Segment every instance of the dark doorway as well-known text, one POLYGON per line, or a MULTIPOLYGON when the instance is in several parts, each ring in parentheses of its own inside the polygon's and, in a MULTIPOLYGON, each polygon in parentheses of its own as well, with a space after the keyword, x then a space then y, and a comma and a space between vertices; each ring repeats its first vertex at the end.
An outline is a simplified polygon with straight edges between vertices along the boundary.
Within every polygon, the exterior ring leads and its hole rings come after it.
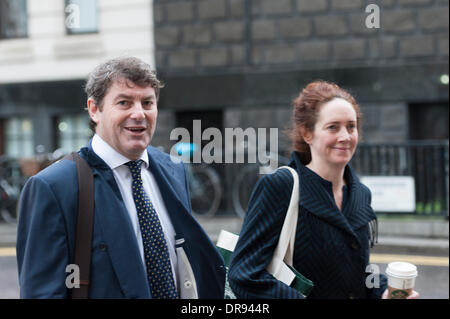
MULTIPOLYGON (((210 127, 218 128, 221 131, 223 131, 223 110, 214 110, 212 111, 182 111, 176 112, 176 126, 186 128, 189 132, 192 140, 193 132, 193 120, 201 120, 201 127, 202 131, 210 127)), ((202 141, 202 145, 208 144, 208 141, 202 141)))
MULTIPOLYGON (((182 111, 176 112, 176 126, 185 128, 189 131, 191 142, 193 142, 193 136, 194 132, 193 127, 193 120, 201 120, 201 134, 206 129, 211 127, 219 129, 223 135, 224 130, 223 125, 223 110, 209 110, 201 111, 195 110, 197 111, 182 111)), ((213 163, 209 164, 204 164, 216 171, 219 176, 222 192, 220 204, 216 213, 218 215, 226 213, 229 205, 227 198, 229 198, 228 191, 228 186, 229 182, 225 171, 225 167, 223 163, 213 163)), ((204 146, 210 142, 210 140, 201 140, 201 151, 204 146)), ((191 201, 193 200, 192 191, 191 192, 191 201)), ((222 144, 223 146, 224 140, 223 139, 222 144)))
POLYGON ((434 103, 411 104, 409 110, 409 137, 412 142, 411 163, 412 173, 415 179, 416 191, 416 213, 423 214, 448 213, 448 175, 445 174, 448 163, 448 145, 442 144, 442 140, 449 140, 449 107, 448 102, 434 103))
POLYGON ((448 102, 443 102, 439 103, 411 104, 409 110, 409 121, 410 125, 409 130, 409 136, 410 140, 440 140, 449 138, 449 107, 448 102))

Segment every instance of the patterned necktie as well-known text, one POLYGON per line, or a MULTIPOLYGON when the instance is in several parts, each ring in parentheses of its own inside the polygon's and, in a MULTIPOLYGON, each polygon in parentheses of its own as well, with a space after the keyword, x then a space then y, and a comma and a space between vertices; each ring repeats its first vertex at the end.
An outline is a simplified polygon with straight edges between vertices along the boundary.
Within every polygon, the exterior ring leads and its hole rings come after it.
POLYGON ((174 299, 178 298, 177 291, 175 286, 170 262, 169 253, 162 228, 157 214, 148 196, 144 190, 141 175, 141 166, 142 160, 126 162, 132 174, 132 187, 133 197, 136 207, 142 236, 145 260, 149 285, 152 293, 152 297, 156 299, 174 299))

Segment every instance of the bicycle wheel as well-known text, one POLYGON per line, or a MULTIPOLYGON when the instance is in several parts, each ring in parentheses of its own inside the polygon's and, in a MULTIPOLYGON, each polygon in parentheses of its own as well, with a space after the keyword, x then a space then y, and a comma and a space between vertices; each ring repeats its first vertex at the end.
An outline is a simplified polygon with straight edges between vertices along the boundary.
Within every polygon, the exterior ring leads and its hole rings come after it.
POLYGON ((1 216, 6 223, 11 224, 16 224, 17 222, 17 211, 12 212, 6 208, 1 208, 0 211, 1 216))
POLYGON ((259 170, 259 166, 255 164, 256 165, 252 165, 244 167, 236 179, 232 191, 232 197, 233 205, 234 209, 238 216, 244 219, 248 203, 255 185, 260 177, 259 170))
POLYGON ((222 190, 219 176, 213 168, 201 165, 203 166, 192 166, 192 179, 189 183, 192 211, 196 216, 211 217, 215 215, 220 204, 222 196, 222 190))
POLYGON ((16 187, 12 186, 5 180, 0 180, 0 216, 8 223, 13 224, 17 223, 18 207, 18 191, 16 187))

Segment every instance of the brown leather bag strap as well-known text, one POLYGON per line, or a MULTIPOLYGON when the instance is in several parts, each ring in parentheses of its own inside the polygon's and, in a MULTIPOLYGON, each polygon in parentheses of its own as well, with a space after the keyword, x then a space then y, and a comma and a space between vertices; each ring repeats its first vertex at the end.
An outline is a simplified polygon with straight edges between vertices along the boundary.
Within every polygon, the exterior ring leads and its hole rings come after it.
POLYGON ((92 170, 88 163, 83 159, 75 151, 63 158, 66 159, 73 160, 76 164, 77 168, 78 190, 78 213, 77 218, 75 246, 74 263, 79 266, 80 282, 80 288, 73 288, 71 296, 72 299, 88 299, 90 276, 90 270, 92 239, 94 216, 94 183, 92 170))

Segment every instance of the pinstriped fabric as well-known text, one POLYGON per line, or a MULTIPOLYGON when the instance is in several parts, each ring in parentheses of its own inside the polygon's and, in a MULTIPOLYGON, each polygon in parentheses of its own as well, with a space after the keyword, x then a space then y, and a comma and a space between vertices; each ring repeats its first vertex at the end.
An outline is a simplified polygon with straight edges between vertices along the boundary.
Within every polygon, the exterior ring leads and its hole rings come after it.
POLYGON ((301 294, 277 280, 265 270, 271 259, 279 236, 289 202, 293 182, 291 173, 286 170, 280 170, 269 176, 265 176, 259 180, 251 197, 239 240, 234 252, 229 271, 229 278, 231 287, 238 298, 302 298, 301 294))
MULTIPOLYGON (((294 267, 301 273, 314 282, 315 286, 308 298, 379 298, 386 287, 385 276, 381 278, 381 287, 377 289, 367 289, 365 285, 366 274, 365 270, 369 259, 369 230, 368 223, 376 217, 370 206, 370 191, 360 183, 350 167, 347 167, 344 175, 348 185, 348 198, 342 212, 339 211, 332 197, 331 183, 322 179, 300 163, 298 156, 294 153, 290 166, 296 168, 299 174, 300 186, 299 215, 294 254, 294 267)), ((257 184, 250 200, 247 212, 229 270, 230 285, 238 298, 302 298, 296 291, 282 283, 275 280, 265 269, 271 259, 278 239, 289 202, 293 182, 290 173, 286 170, 281 170, 270 175, 264 176, 257 184)))

